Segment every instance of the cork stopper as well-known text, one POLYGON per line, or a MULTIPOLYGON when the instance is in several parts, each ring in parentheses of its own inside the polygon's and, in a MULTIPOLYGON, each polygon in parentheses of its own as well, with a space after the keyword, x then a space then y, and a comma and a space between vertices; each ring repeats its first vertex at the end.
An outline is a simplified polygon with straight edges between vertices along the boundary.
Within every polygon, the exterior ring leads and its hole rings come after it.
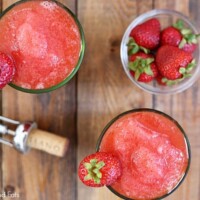
POLYGON ((66 138, 50 133, 49 132, 38 129, 32 129, 30 133, 27 141, 27 145, 32 148, 44 151, 50 154, 57 156, 62 157, 65 155, 69 145, 69 140, 66 138))

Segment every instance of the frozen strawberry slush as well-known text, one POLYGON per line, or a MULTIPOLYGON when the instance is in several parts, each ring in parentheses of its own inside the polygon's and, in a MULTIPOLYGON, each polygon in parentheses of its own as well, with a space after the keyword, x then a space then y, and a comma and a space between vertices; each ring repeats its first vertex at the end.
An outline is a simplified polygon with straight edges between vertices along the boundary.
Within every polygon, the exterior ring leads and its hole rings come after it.
POLYGON ((144 200, 159 198, 168 193, 177 186, 184 176, 189 163, 189 155, 187 143, 183 133, 177 125, 172 120, 165 116, 155 112, 147 111, 143 111, 139 112, 133 112, 125 115, 116 120, 106 131, 100 144, 99 151, 104 152, 110 152, 117 156, 120 160, 122 165, 122 177, 110 186, 118 193, 127 198, 134 199, 146 199, 144 200))
POLYGON ((16 65, 16 73, 13 80, 14 84, 23 88, 32 89, 42 89, 51 87, 63 81, 73 71, 77 64, 79 59, 81 48, 81 38, 78 26, 72 16, 64 9, 55 2, 37 0, 39 1, 29 1, 18 4, 4 14, 0 20, 0 51, 4 52, 12 56, 16 65))

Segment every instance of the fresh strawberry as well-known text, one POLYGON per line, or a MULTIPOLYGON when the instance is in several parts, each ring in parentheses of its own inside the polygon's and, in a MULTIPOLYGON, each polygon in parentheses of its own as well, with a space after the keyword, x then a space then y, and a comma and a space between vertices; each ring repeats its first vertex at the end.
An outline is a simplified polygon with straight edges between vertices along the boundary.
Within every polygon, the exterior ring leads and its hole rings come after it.
POLYGON ((143 48, 145 48, 150 50, 154 49, 159 45, 160 37, 160 22, 155 18, 151 19, 150 19, 141 24, 138 25, 131 30, 130 37, 135 41, 136 45, 140 46, 143 48))
POLYGON ((167 45, 178 46, 182 39, 182 35, 181 35, 180 31, 175 28, 171 26, 166 28, 161 32, 161 45, 167 45))
POLYGON ((156 64, 158 68, 160 74, 166 78, 170 80, 173 80, 181 78, 188 76, 188 74, 191 69, 195 64, 192 60, 193 60, 193 58, 191 54, 182 50, 177 47, 166 45, 164 45, 159 48, 156 55, 156 64))
POLYGON ((82 160, 79 166, 78 173, 79 177, 82 182, 88 186, 93 187, 100 187, 106 185, 110 185, 113 183, 120 177, 121 173, 121 164, 117 157, 109 153, 101 152, 97 152, 86 157, 82 160))
POLYGON ((200 35, 192 33, 192 30, 185 28, 185 26, 182 20, 177 20, 177 22, 172 26, 170 26, 164 29, 161 33, 161 45, 170 45, 178 47, 182 49, 187 52, 191 53, 195 51, 197 43, 197 40, 200 35))
POLYGON ((144 52, 139 52, 135 54, 134 54, 129 57, 129 67, 131 75, 138 81, 147 83, 151 81, 157 76, 158 72, 157 68, 155 64, 153 55, 142 53, 144 52))
POLYGON ((1 89, 6 86, 9 82, 11 82, 15 72, 15 66, 13 61, 9 56, 2 52, 0 52, 0 89, 1 89))

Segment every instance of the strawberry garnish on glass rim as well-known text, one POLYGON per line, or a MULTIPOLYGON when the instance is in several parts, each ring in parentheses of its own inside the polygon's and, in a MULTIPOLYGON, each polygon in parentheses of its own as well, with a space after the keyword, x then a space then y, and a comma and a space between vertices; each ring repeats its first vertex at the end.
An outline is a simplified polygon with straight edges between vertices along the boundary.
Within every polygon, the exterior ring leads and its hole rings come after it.
POLYGON ((102 152, 99 152, 95 153, 85 157, 81 162, 79 166, 78 173, 80 180, 86 185, 92 187, 99 187, 111 185, 113 183, 121 176, 121 164, 118 158, 113 155, 109 153, 102 152))
POLYGON ((7 85, 7 84, 11 82, 15 73, 15 66, 14 62, 12 58, 6 54, 2 52, 0 52, 0 89, 1 89, 7 85))

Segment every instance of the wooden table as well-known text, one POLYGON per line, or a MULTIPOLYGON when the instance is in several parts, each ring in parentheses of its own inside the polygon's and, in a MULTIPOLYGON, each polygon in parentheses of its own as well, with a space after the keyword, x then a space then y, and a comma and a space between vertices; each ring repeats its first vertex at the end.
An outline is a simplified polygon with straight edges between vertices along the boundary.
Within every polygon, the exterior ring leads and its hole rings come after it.
MULTIPOLYGON (((15 198, 3 198, 6 199, 35 200, 113 200, 120 199, 115 196, 106 188, 97 189, 93 189, 86 187, 78 180, 77 173, 77 167, 81 159, 87 154, 94 152, 97 139, 103 128, 113 117, 122 112, 130 109, 143 107, 154 108, 163 111, 175 118, 183 127, 187 133, 191 142, 192 158, 190 171, 186 179, 179 189, 165 200, 200 200, 200 137, 199 133, 200 125, 200 92, 199 81, 190 89, 180 94, 165 96, 157 96, 146 93, 135 86, 130 82, 123 71, 120 59, 120 42, 123 34, 126 28, 131 21, 140 14, 155 8, 163 8, 174 9, 183 13, 191 17, 200 27, 200 2, 197 0, 119 0, 62 0, 61 2, 73 10, 79 18, 85 32, 86 42, 86 50, 84 60, 80 70, 77 75, 70 83, 59 89, 50 93, 36 95, 20 92, 8 86, 1 93, 1 115, 18 120, 33 120, 37 122, 40 128, 59 134, 70 139, 70 147, 65 158, 61 158, 55 157, 39 151, 33 150, 27 155, 22 155, 9 147, 1 145, 0 154, 1 165, 0 172, 0 193, 11 191, 17 194, 15 198)), ((3 10, 16 0, 0 0, 0 10, 3 10)))

